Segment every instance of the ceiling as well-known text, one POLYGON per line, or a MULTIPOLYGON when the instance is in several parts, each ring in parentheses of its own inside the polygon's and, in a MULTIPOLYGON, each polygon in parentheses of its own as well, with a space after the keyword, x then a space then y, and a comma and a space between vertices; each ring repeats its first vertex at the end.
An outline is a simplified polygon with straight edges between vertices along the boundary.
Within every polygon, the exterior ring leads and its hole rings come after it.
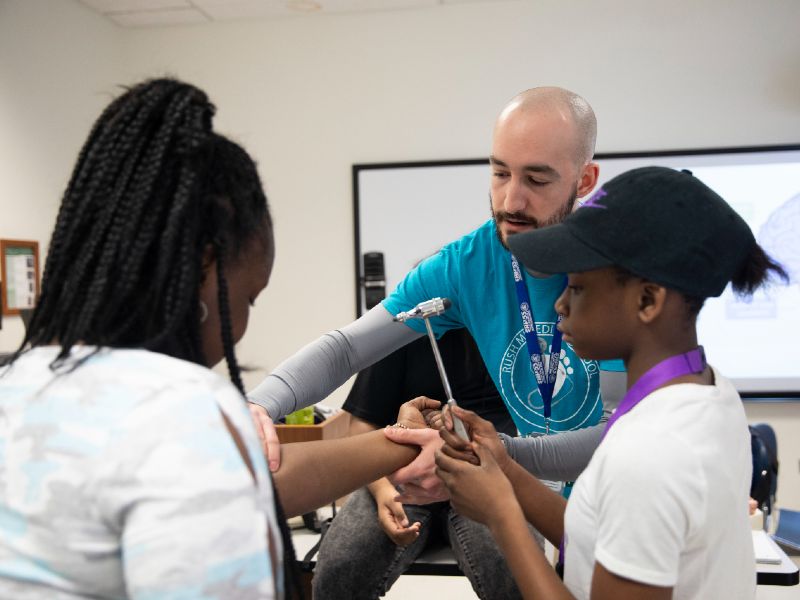
POLYGON ((144 27, 195 24, 208 22, 264 18, 282 18, 294 16, 312 17, 322 15, 374 12, 418 8, 426 8, 449 4, 494 2, 499 0, 79 0, 84 4, 123 27, 144 27))

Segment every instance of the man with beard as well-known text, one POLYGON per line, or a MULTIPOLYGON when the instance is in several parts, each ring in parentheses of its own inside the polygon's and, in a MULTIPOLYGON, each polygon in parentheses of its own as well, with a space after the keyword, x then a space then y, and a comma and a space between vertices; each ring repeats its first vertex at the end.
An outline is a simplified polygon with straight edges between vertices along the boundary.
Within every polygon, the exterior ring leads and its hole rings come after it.
MULTIPOLYGON (((589 104, 577 94, 560 88, 545 87, 528 90, 513 98, 498 116, 494 131, 491 156, 491 219, 474 231, 448 245, 410 272, 387 299, 352 324, 326 334, 284 362, 249 394, 253 416, 268 453, 271 469, 278 469, 279 451, 272 420, 322 399, 352 375, 425 333, 423 321, 393 322, 393 316, 433 297, 448 297, 453 305, 442 315, 429 319, 437 335, 465 326, 475 340, 489 372, 522 437, 504 437, 511 456, 540 478, 571 482, 587 464, 603 430, 598 425, 604 415, 600 391, 600 364, 580 359, 567 343, 561 344, 554 304, 566 284, 563 276, 540 276, 522 271, 507 248, 508 236, 561 222, 578 200, 593 190, 598 177, 598 165, 593 160, 597 121, 589 104)), ((404 502, 423 503, 447 497, 433 472, 432 447, 442 444, 435 430, 388 429, 386 434, 395 441, 423 446, 419 459, 396 474, 395 483, 404 483, 404 502)), ((603 370, 603 379, 620 392, 622 377, 611 377, 603 370)))

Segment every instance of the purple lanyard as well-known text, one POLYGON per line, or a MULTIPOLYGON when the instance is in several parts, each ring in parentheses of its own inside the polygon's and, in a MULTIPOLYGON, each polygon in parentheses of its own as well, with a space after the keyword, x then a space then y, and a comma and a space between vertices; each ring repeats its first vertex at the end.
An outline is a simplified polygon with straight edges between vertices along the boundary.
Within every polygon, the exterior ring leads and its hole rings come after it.
POLYGON ((629 412, 643 399, 655 390, 672 379, 686 375, 703 372, 707 364, 704 351, 702 345, 688 352, 670 357, 660 362, 646 371, 626 393, 619 405, 609 419, 604 430, 601 440, 605 437, 615 422, 622 416, 629 412))
POLYGON ((563 319, 563 315, 558 315, 551 343, 550 355, 547 372, 545 373, 544 362, 540 347, 529 295, 520 266, 516 258, 511 254, 511 262, 519 308, 523 324, 523 328, 531 365, 543 403, 543 414, 545 425, 545 433, 549 434, 552 402, 560 357, 562 337, 561 331, 557 329, 557 325, 563 319))
MULTIPOLYGON (((688 352, 670 357, 658 363, 645 372, 627 392, 607 423, 601 438, 601 442, 616 421, 629 412, 640 402, 659 387, 675 378, 696 373, 701 373, 707 365, 705 354, 702 345, 688 352)), ((558 564, 563 571, 566 532, 561 540, 558 564)))

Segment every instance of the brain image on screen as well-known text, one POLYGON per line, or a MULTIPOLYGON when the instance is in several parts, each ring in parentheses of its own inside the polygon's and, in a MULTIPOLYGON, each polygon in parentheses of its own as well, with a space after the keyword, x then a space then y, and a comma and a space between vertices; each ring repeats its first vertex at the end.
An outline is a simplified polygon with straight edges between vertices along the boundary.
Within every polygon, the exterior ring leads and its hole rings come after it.
MULTIPOLYGON (((790 283, 797 283, 800 275, 800 239, 795 232, 800 231, 800 194, 796 194, 772 212, 759 230, 757 237, 759 243, 769 255, 783 266, 790 278, 790 283)), ((778 308, 773 296, 763 289, 748 298, 729 296, 726 303, 726 314, 729 319, 774 319, 778 317, 778 308)))
POLYGON ((798 193, 776 209, 769 217, 758 233, 758 242, 772 258, 778 261, 788 273, 792 284, 796 284, 800 275, 800 237, 798 233, 800 229, 800 193, 798 193))

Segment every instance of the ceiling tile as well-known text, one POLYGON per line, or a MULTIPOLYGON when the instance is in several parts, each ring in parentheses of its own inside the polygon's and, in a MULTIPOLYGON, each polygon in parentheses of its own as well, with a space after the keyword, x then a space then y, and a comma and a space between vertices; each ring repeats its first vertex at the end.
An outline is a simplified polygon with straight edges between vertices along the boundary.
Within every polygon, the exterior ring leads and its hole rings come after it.
POLYGON ((135 12, 117 13, 110 13, 108 17, 118 24, 125 27, 141 27, 196 24, 210 21, 202 12, 194 9, 169 9, 167 10, 156 10, 135 12))
POLYGON ((430 6, 434 6, 438 4, 438 0, 317 0, 322 6, 324 12, 360 12, 390 10, 430 6))
POLYGON ((102 13, 147 11, 174 8, 191 8, 189 0, 80 0, 85 4, 102 13))
POLYGON ((120 25, 145 27, 155 25, 167 25, 197 23, 212 20, 228 20, 312 15, 317 14, 334 14, 376 12, 439 6, 447 4, 507 1, 503 0, 79 0, 86 5, 107 16, 120 25))
POLYGON ((326 14, 356 12, 371 12, 438 5, 439 0, 192 0, 192 3, 215 20, 237 19, 251 17, 294 16, 306 14, 326 14))
POLYGON ((301 14, 295 11, 289 11, 282 0, 193 0, 193 4, 213 19, 235 19, 253 17, 283 16, 289 14, 301 14))

